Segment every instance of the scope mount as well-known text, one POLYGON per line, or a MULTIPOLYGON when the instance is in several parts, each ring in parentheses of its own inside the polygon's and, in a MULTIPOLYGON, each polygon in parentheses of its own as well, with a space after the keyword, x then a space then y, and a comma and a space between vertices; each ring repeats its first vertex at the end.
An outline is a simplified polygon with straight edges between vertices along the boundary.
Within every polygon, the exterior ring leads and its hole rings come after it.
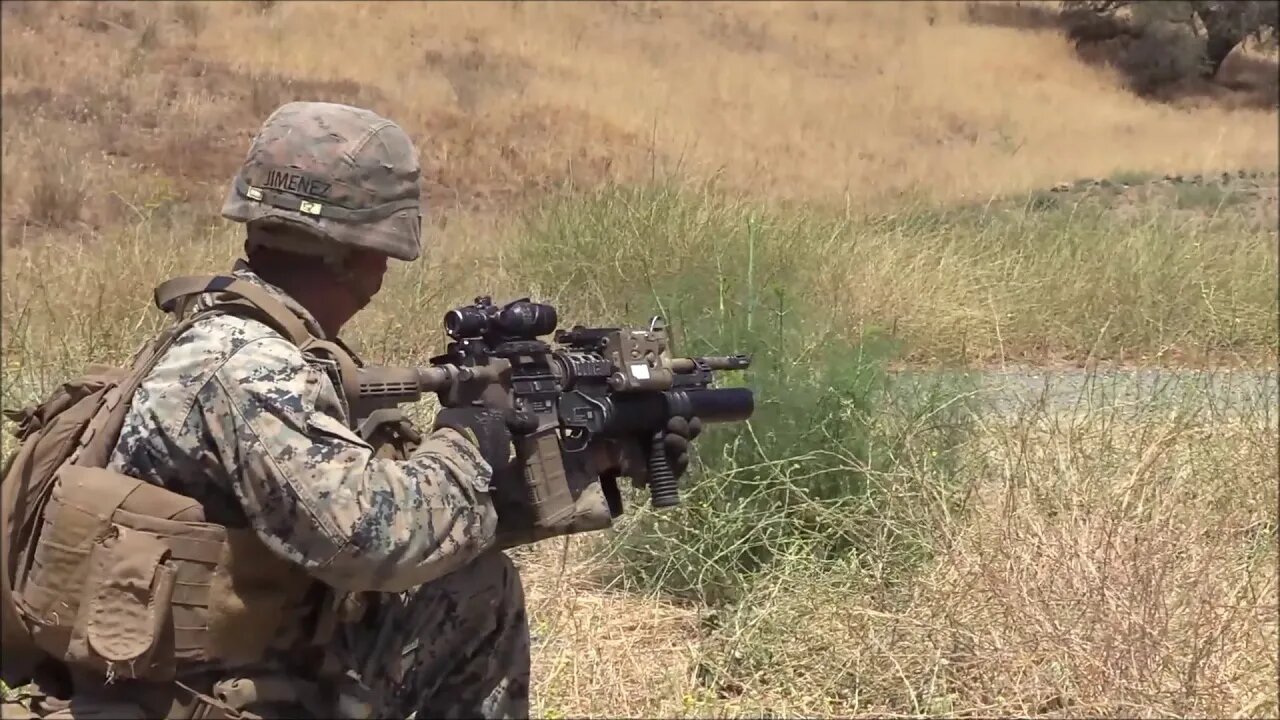
POLYGON ((546 342, 539 340, 518 339, 501 341, 489 348, 489 354, 495 357, 510 358, 522 355, 537 355, 551 352, 551 347, 546 342))

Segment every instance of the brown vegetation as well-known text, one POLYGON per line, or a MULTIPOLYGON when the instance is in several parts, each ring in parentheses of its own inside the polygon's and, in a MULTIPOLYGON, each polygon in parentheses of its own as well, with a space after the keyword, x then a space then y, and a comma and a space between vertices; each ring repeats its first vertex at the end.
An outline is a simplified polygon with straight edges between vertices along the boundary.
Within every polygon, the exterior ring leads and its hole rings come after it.
MULTIPOLYGON (((852 364, 869 327, 910 342, 911 359, 926 363, 1098 362, 1275 362, 1276 176, 1247 173, 1232 182, 1149 182, 1168 173, 1219 178, 1224 171, 1275 170, 1280 150, 1275 109, 1203 98, 1162 105, 1133 96, 1113 67, 1084 63, 1052 22, 1004 3, 972 18, 963 3, 5 3, 3 10, 2 387, 6 407, 38 396, 90 361, 120 362, 161 322, 148 288, 169 276, 220 269, 241 247, 239 232, 216 217, 223 191, 259 122, 278 104, 297 97, 360 103, 400 120, 420 144, 434 227, 421 265, 398 264, 351 336, 371 361, 418 362, 440 346, 439 313, 479 292, 523 292, 556 301, 573 320, 620 316, 640 275, 687 295, 689 320, 752 325, 793 324, 802 343, 784 348, 798 378, 818 348, 852 364), (565 183, 588 189, 673 172, 686 194, 608 192, 521 227, 511 211, 565 183), (1105 180, 1055 193, 1019 194, 1083 177, 1105 180), (762 208, 756 201, 804 201, 796 208, 762 208), (743 191, 722 203, 706 187, 743 191), (872 212, 825 212, 847 202, 872 212)), ((608 533, 521 549, 534 636, 537 716, 909 715, 1276 716, 1277 458, 1274 402, 1254 408, 1230 417, 1166 407, 1081 407, 1077 415, 1030 409, 1001 418, 978 417, 964 445, 870 474, 896 515, 873 508, 851 520, 795 490, 827 447, 784 448, 771 461, 790 484, 764 486, 782 513, 823 513, 828 526, 869 540, 841 560, 785 556, 740 587, 742 602, 715 607, 643 591, 622 572, 608 533), (924 558, 902 558, 899 535, 922 539, 924 558), (851 525, 872 516, 878 536, 851 525)), ((851 392, 818 415, 783 418, 816 433, 827 423, 852 423, 860 396, 851 392)), ((1218 79, 1267 70, 1246 56, 1230 57, 1218 79)), ((691 538, 709 530, 696 511, 668 516, 691 538)), ((945 423, 939 407, 911 420, 911 439, 945 423)), ((691 483, 738 483, 733 470, 695 473, 691 483)), ((750 431, 757 446, 770 431, 764 412, 750 431)))
POLYGON ((1067 177, 1107 175, 1118 170, 1189 173, 1276 165, 1275 115, 1246 107, 1203 107, 1195 112, 1147 103, 1126 93, 1110 70, 1079 65, 1069 42, 1054 30, 975 26, 958 3, 816 5, 615 3, 581 4, 508 3, 413 5, 32 2, 4 6, 4 229, 11 240, 40 228, 101 230, 146 215, 148 203, 191 202, 208 214, 258 123, 286 98, 307 97, 367 104, 401 121, 420 142, 431 204, 440 211, 499 207, 567 182, 588 186, 673 170, 771 198, 862 204, 910 194, 952 198, 1043 187, 1067 177), (45 191, 67 177, 93 192, 45 191))
POLYGON ((759 581, 746 603, 715 614, 655 597, 602 591, 579 581, 613 560, 592 554, 583 539, 552 543, 523 559, 541 641, 537 677, 541 712, 552 717, 619 714, 674 717, 768 716, 1131 717, 1267 717, 1276 713, 1276 475, 1275 422, 1121 421, 1117 410, 1096 410, 1087 417, 1026 416, 1013 427, 994 427, 966 464, 974 504, 965 519, 943 533, 935 563, 905 584, 878 583, 873 572, 823 571, 801 556, 759 581))

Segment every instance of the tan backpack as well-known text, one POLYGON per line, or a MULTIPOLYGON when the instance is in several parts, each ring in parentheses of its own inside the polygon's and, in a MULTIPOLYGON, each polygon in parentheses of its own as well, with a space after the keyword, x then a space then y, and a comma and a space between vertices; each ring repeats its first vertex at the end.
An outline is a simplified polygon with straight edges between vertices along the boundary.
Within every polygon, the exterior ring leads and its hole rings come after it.
MULTIPOLYGON (((88 469, 105 468, 136 390, 173 342, 197 321, 214 313, 231 313, 261 320, 297 345, 333 356, 342 366, 344 379, 356 375, 346 371, 353 360, 332 344, 315 338, 298 317, 254 284, 230 276, 180 277, 160 285, 155 292, 156 306, 180 319, 135 355, 129 367, 89 366, 84 374, 61 385, 40 404, 4 414, 19 425, 14 433, 21 444, 5 462, 0 488, 0 619, 3 660, 0 677, 11 687, 27 681, 43 660, 64 661, 68 643, 74 646, 80 628, 56 627, 30 609, 39 599, 25 594, 46 588, 24 588, 24 581, 33 565, 42 530, 46 530, 46 510, 59 504, 57 488, 70 482, 85 489, 81 497, 90 504, 115 491, 116 513, 124 509, 129 495, 171 520, 204 520, 198 505, 189 499, 141 482, 121 491, 105 490, 107 472, 88 469), (204 293, 217 293, 218 303, 184 319, 189 302, 204 293), (71 467, 87 469, 68 472, 71 467)), ((82 568, 90 560, 88 548, 71 548, 55 561, 82 568)), ((282 563, 271 571, 290 575, 300 571, 282 563)), ((59 577, 75 577, 85 571, 67 567, 59 577)), ((138 644, 126 636, 113 640, 119 647, 138 644)), ((299 585, 305 584, 305 577, 296 578, 299 585)))

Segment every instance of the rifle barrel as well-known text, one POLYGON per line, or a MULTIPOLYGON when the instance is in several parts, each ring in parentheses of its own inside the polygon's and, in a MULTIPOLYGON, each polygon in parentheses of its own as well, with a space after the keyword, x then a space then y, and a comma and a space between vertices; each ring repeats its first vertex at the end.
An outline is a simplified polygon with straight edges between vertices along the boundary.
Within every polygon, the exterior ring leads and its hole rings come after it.
POLYGON ((734 370, 745 369, 750 366, 750 356, 743 354, 728 356, 709 356, 697 358, 673 358, 670 362, 672 370, 677 373, 690 373, 695 371, 700 363, 704 364, 707 368, 714 371, 725 370, 734 370))

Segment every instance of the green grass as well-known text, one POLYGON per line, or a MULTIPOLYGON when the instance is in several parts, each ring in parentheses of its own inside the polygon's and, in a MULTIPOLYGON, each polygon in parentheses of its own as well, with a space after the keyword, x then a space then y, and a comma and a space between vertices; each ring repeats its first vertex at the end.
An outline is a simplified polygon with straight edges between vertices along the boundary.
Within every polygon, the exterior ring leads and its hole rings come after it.
MULTIPOLYGON (((954 447, 945 470, 921 463, 898 464, 878 513, 842 508, 843 520, 866 530, 886 521, 911 534, 917 557, 890 533, 867 533, 856 551, 820 557, 798 532, 765 567, 736 576, 733 598, 703 597, 679 604, 688 614, 677 624, 655 598, 669 597, 673 572, 655 583, 641 571, 657 565, 655 552, 637 563, 631 543, 654 532, 659 523, 634 518, 614 542, 576 540, 594 553, 567 572, 614 574, 616 588, 640 594, 642 600, 588 602, 569 591, 561 601, 535 606, 534 619, 562 618, 544 647, 554 659, 577 653, 596 682, 556 675, 540 692, 542 707, 583 708, 578 714, 602 715, 619 706, 636 715, 693 717, 1026 716, 1074 717, 1185 716, 1269 717, 1276 711, 1276 444, 1275 386, 1266 400, 1224 409, 1158 384, 1119 402, 1111 378, 1093 375, 1080 393, 1097 400, 1078 409, 1029 401, 1000 418, 976 412, 966 425, 968 441, 954 447), (949 498, 918 493, 947 481, 949 498), (661 685, 642 692, 637 674, 661 685)), ((775 534, 779 526, 747 532, 734 519, 743 510, 727 505, 718 519, 710 510, 686 522, 685 533, 647 538, 673 554, 671 565, 694 565, 709 536, 775 534)), ((544 599, 550 581, 537 577, 534 596, 544 599)), ((786 513, 789 504, 776 492, 775 512, 786 513)))
POLYGON ((1208 183, 1204 184, 1179 184, 1176 189, 1175 200, 1177 208, 1195 210, 1212 213, 1246 202, 1248 198, 1221 185, 1208 183))
POLYGON ((1065 360, 1145 361, 1163 363, 1273 363, 1277 342, 1277 249, 1275 221, 1256 212, 1256 203, 1216 203, 1209 214, 1184 212, 1173 196, 1114 209, 1105 198, 1066 198, 949 209, 918 205, 880 216, 847 216, 800 208, 764 209, 743 201, 658 187, 643 189, 609 189, 565 207, 551 204, 529 230, 551 248, 530 251, 514 274, 585 312, 607 307, 620 312, 617 296, 663 312, 680 328, 712 310, 737 319, 723 340, 749 333, 778 336, 780 326, 797 321, 798 307, 811 302, 822 326, 813 338, 840 337, 889 343, 904 360, 956 365, 1065 360), (670 275, 683 274, 685 286, 671 287, 670 275), (638 298, 635 284, 649 294, 638 298))
POLYGON ((963 403, 941 408, 943 395, 902 391, 884 371, 899 351, 892 339, 872 331, 851 337, 845 322, 851 298, 812 292, 823 279, 823 258, 837 252, 848 227, 842 221, 762 210, 661 189, 648 191, 615 191, 547 207, 530 221, 513 257, 519 281, 548 290, 569 316, 642 322, 655 311, 665 314, 677 332, 676 354, 750 353, 753 366, 739 378, 727 372, 724 383, 749 385, 757 394, 757 411, 749 424, 710 429, 697 444, 701 463, 678 511, 645 512, 646 495, 633 494, 631 510, 639 516, 616 537, 618 567, 626 580, 711 603, 727 602, 777 558, 802 553, 821 560, 840 558, 890 538, 903 565, 915 561, 922 547, 911 531, 894 522, 903 505, 925 497, 945 503, 946 463, 954 446, 964 441, 963 403), (886 480, 904 466, 927 464, 929 487, 900 487, 886 480))
POLYGON ((1113 183, 1121 185, 1138 185, 1150 182, 1159 178, 1156 174, 1149 172, 1129 170, 1131 171, 1119 171, 1112 174, 1108 179, 1113 183))
MULTIPOLYGON (((1016 211, 924 210, 877 218, 845 218, 752 206, 716 197, 654 188, 616 189, 547 205, 529 218, 510 254, 509 280, 560 302, 572 318, 641 321, 657 310, 673 320, 682 352, 752 352, 756 361, 743 380, 759 393, 758 413, 747 426, 719 428, 704 438, 679 509, 652 512, 638 492, 616 533, 589 539, 596 576, 616 588, 685 601, 700 617, 679 712, 752 715, 981 712, 1113 714, 1138 705, 1164 712, 1259 714, 1276 705, 1264 681, 1275 663, 1244 659, 1274 636, 1274 625, 1253 619, 1275 589, 1263 559, 1274 555, 1273 483, 1249 483, 1273 457, 1274 413, 1245 404, 1242 419, 1159 383, 1122 402, 1108 380, 1093 376, 1080 391, 1084 404, 1066 414, 1031 397, 1008 418, 988 415, 977 388, 963 374, 891 376, 886 365, 916 352, 954 353, 966 317, 976 321, 981 294, 994 306, 1009 355, 1039 343, 1103 355, 1127 348, 1150 350, 1174 330, 1211 349, 1273 342, 1274 284, 1257 269, 1275 265, 1261 232, 1235 216, 1190 223, 1162 210, 1122 215, 1089 203, 1016 211), (1131 661, 1109 649, 1113 638, 1142 635, 1174 660, 1169 669, 1131 661), (895 323, 870 310, 904 289, 935 314, 895 323), (975 306, 944 326, 937 311, 975 306), (1160 609, 1171 603, 1196 617, 1188 622, 1160 609), (871 280, 891 266, 899 286, 871 280), (1214 611, 1224 593, 1239 611, 1214 611), (1071 603, 1054 604, 1056 587, 1071 603)), ((627 705, 672 713, 672 699, 656 697, 627 705)))

